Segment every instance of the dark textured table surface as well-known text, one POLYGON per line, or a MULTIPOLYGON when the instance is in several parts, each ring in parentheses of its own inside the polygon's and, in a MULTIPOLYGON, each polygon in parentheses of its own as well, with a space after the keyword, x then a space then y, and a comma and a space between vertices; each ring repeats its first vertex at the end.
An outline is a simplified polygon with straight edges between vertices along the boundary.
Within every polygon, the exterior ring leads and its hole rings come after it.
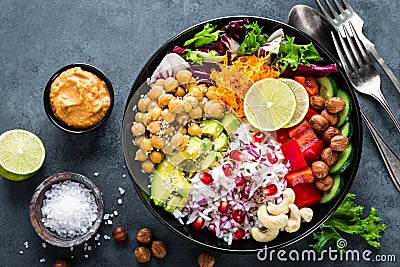
MULTIPOLYGON (((142 203, 132 185, 124 163, 121 138, 121 125, 124 106, 131 87, 142 66, 161 44, 189 26, 211 18, 230 15, 252 15, 263 16, 285 22, 292 5, 303 4, 317 7, 313 0, 279 1, 253 1, 241 0, 227 1, 195 0, 141 1, 103 1, 99 0, 83 1, 28 1, 0 0, 0 133, 15 128, 22 128, 33 132, 41 138, 46 146, 47 154, 44 166, 33 178, 20 182, 14 182, 0 178, 0 220, 2 227, 0 231, 0 266, 50 266, 57 259, 68 258, 73 266, 138 266, 132 254, 137 245, 133 234, 143 226, 152 227, 155 237, 165 241, 168 247, 168 256, 161 260, 152 259, 148 266, 196 266, 198 254, 204 249, 179 238, 158 222, 142 203), (92 240, 87 243, 90 247, 78 246, 73 251, 48 246, 43 249, 41 240, 30 225, 28 210, 30 199, 35 188, 44 178, 61 171, 71 171, 83 174, 93 180, 103 193, 106 213, 118 211, 119 215, 113 218, 113 226, 103 225, 100 230, 101 236, 100 241, 92 240), (65 133, 53 126, 45 115, 42 100, 44 86, 51 75, 60 67, 75 62, 91 63, 103 70, 113 82, 115 94, 115 107, 107 123, 93 133, 79 136, 65 133), (124 225, 130 233, 128 242, 121 244, 104 239, 104 235, 110 236, 114 225, 124 225), (119 187, 126 191, 120 196, 119 187), (120 197, 123 204, 116 203, 120 197), (28 248, 23 244, 28 241, 28 248)), ((381 248, 377 250, 370 247, 360 237, 345 235, 349 248, 361 251, 368 249, 372 251, 371 260, 377 255, 395 255, 400 262, 400 215, 399 211, 400 195, 392 183, 369 133, 365 127, 364 134, 363 152, 358 173, 350 192, 357 194, 356 201, 368 210, 372 206, 377 207, 381 218, 388 227, 381 239, 381 248)), ((382 56, 399 78, 400 18, 400 2, 396 0, 352 0, 352 6, 365 21, 365 33, 376 45, 382 56)), ((389 118, 378 104, 370 98, 360 95, 359 102, 374 123, 396 152, 400 153, 399 135, 389 118)), ((270 261, 260 262, 255 255, 238 255, 215 253, 217 266, 270 266, 270 261)), ((382 75, 382 90, 397 117, 400 117, 400 96, 386 76, 382 75)), ((342 265, 351 266, 379 265, 377 261, 333 261, 325 257, 323 265, 330 266, 342 265)), ((302 251, 309 248, 310 236, 284 249, 288 253, 292 250, 302 251)), ((299 261, 296 265, 319 265, 320 262, 299 261)), ((275 256, 273 264, 289 265, 292 261, 280 262, 275 256)))

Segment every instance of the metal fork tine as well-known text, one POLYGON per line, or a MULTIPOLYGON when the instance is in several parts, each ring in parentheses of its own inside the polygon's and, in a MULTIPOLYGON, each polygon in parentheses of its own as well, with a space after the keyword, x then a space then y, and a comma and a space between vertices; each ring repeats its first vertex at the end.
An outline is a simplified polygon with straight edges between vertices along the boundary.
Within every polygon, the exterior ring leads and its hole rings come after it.
MULTIPOLYGON (((344 69, 346 73, 351 73, 352 71, 349 67, 349 66, 346 62, 345 58, 342 52, 342 50, 339 44, 338 43, 334 33, 331 30, 331 35, 338 55, 341 62, 342 66, 344 69)), ((339 38, 341 38, 340 35, 339 38)))
POLYGON ((345 35, 346 33, 346 38, 343 38, 339 33, 339 38, 342 45, 342 47, 346 55, 346 57, 350 64, 353 70, 353 71, 357 69, 358 68, 355 63, 353 59, 352 54, 349 49, 347 44, 346 43, 345 39, 349 40, 351 38, 347 37, 347 33, 346 29, 344 29, 345 35))
POLYGON ((322 4, 320 0, 315 0, 320 9, 323 14, 327 19, 331 24, 332 22, 332 20, 331 15, 330 15, 322 4))
POLYGON ((357 33, 354 28, 352 23, 350 22, 349 21, 349 25, 352 32, 355 40, 359 49, 366 64, 371 64, 372 62, 369 56, 368 55, 367 51, 366 51, 364 46, 360 40, 357 34, 357 33))
POLYGON ((339 2, 338 0, 333 0, 337 8, 338 8, 341 14, 342 12, 343 14, 344 10, 342 6, 339 2))
MULTIPOLYGON (((348 31, 347 27, 344 27, 345 35, 346 33, 346 38, 350 46, 351 51, 352 49, 353 54, 357 61, 359 67, 362 68, 360 67, 364 65, 364 63, 361 58, 359 54, 358 50, 353 41, 349 33, 349 29, 348 31)), ((354 68, 354 66, 353 65, 353 69, 356 69, 358 68, 354 68)), ((355 33, 353 31, 353 33, 355 37, 355 33)))
POLYGON ((337 18, 339 15, 338 14, 332 5, 329 0, 325 0, 326 5, 327 5, 334 17, 335 18, 337 18))
POLYGON ((342 0, 343 3, 346 8, 347 9, 352 12, 354 12, 354 11, 351 6, 348 2, 347 0, 342 0))

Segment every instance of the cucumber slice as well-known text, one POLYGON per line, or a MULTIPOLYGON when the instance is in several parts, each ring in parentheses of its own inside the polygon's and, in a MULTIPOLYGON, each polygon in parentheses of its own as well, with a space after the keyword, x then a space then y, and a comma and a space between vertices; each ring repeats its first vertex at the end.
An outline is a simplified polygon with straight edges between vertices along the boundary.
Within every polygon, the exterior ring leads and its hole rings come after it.
POLYGON ((346 105, 343 110, 338 113, 339 121, 338 119, 337 127, 338 127, 342 126, 345 122, 349 120, 349 118, 351 111, 352 107, 352 103, 349 95, 344 91, 339 89, 337 92, 337 97, 339 97, 343 99, 345 101, 346 105))
POLYGON ((331 188, 323 193, 321 198, 320 203, 323 204, 327 203, 331 201, 337 197, 341 191, 343 187, 344 182, 341 176, 337 174, 333 178, 333 184, 331 188))
POLYGON ((345 136, 349 139, 350 139, 353 133, 353 125, 351 121, 352 120, 348 120, 339 130, 340 130, 341 135, 345 136))
POLYGON ((325 77, 317 78, 316 79, 319 89, 319 95, 323 96, 326 99, 331 98, 337 95, 337 88, 336 84, 332 78, 328 76, 325 77))
POLYGON ((338 159, 338 160, 335 164, 330 167, 329 173, 332 174, 339 174, 345 171, 346 169, 350 164, 353 159, 354 155, 354 150, 351 143, 349 145, 346 150, 345 150, 339 154, 338 159))

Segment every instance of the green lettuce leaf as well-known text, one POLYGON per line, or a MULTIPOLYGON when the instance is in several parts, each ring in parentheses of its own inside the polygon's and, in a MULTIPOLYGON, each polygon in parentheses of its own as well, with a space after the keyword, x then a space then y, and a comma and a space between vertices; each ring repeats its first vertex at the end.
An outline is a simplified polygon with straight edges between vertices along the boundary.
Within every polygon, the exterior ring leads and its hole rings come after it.
POLYGON ((219 36, 224 32, 220 30, 215 31, 215 30, 217 26, 209 23, 208 23, 204 26, 203 30, 195 34, 195 36, 191 39, 187 40, 184 44, 184 46, 186 46, 192 43, 194 43, 194 47, 197 48, 210 43, 218 40, 219 36))
POLYGON ((183 53, 183 58, 188 61, 191 62, 197 63, 208 62, 215 62, 213 63, 222 62, 225 58, 225 56, 221 56, 214 50, 207 52, 198 51, 198 50, 185 49, 183 53))
POLYGON ((243 25, 249 30, 240 46, 237 53, 238 56, 247 55, 251 55, 255 53, 262 45, 266 43, 266 38, 265 34, 262 34, 262 27, 259 27, 258 23, 256 22, 252 22, 254 23, 248 24, 243 25))

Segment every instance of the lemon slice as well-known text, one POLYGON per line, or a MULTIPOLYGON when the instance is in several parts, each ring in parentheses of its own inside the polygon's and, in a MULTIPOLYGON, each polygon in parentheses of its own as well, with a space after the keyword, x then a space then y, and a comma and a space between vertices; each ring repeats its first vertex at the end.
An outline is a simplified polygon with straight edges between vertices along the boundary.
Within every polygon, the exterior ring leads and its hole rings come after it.
POLYGON ((290 121, 295 111, 296 105, 296 99, 294 94, 287 84, 277 79, 270 78, 266 78, 255 83, 250 87, 246 94, 244 101, 244 112, 249 123, 256 128, 263 131, 274 131, 283 127, 290 121))
POLYGON ((6 178, 16 181, 24 180, 32 176, 40 169, 44 162, 45 156, 45 148, 41 140, 34 134, 28 131, 17 129, 8 131, 0 135, 0 174, 6 178))
POLYGON ((278 79, 287 84, 294 94, 296 99, 296 106, 295 111, 290 121, 283 127, 285 128, 289 128, 295 125, 296 125, 303 120, 308 111, 309 105, 309 98, 308 94, 306 90, 301 84, 294 80, 285 78, 278 79))

